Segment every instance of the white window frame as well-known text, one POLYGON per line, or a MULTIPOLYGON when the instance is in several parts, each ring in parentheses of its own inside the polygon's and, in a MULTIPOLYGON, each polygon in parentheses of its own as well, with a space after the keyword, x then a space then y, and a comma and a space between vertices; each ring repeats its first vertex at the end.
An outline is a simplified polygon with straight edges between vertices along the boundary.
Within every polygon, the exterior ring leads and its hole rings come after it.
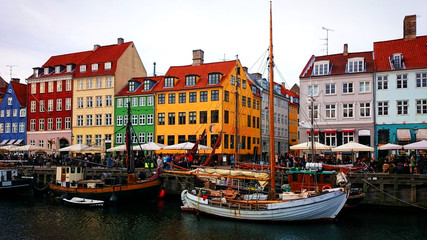
POLYGON ((343 111, 342 117, 345 118, 354 118, 354 103, 343 103, 342 106, 342 113, 343 111), (347 114, 347 116, 344 115, 347 114))
POLYGON ((388 75, 380 75, 378 76, 377 77, 377 89, 380 90, 384 90, 388 89, 388 75))
POLYGON ((336 84, 334 83, 328 83, 326 84, 325 85, 325 95, 335 95, 336 93, 336 84))
POLYGON ((354 92, 354 83, 352 82, 346 82, 342 84, 342 93, 345 94, 353 94, 354 92))
POLYGON ((363 118, 371 117, 371 106, 370 102, 360 102, 359 105, 359 115, 362 119, 363 118))
POLYGON ((315 76, 328 75, 329 73, 329 61, 319 61, 314 63, 313 72, 313 74, 311 75, 315 76))
POLYGON ((371 85, 369 81, 361 81, 363 82, 359 82, 359 93, 370 93, 371 91, 371 85))
POLYGON ((348 73, 365 72, 365 63, 364 58, 349 58, 347 62, 347 71, 348 73))

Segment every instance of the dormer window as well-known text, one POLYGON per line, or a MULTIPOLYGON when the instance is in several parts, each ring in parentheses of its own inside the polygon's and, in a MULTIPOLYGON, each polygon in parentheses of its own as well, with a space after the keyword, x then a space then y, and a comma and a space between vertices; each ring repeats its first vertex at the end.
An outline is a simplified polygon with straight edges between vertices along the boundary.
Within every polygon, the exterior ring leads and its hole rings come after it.
POLYGON ((220 80, 221 76, 221 73, 210 73, 208 76, 208 84, 218 84, 220 80))
POLYGON ((145 79, 143 83, 144 85, 144 89, 145 91, 150 90, 150 80, 149 79, 145 79))
POLYGON ((92 68, 91 66, 92 71, 98 71, 98 65, 99 64, 96 63, 92 64, 92 68))
POLYGON ((174 79, 176 78, 172 77, 166 77, 165 80, 164 87, 174 87, 174 79))
POLYGON ((196 84, 196 80, 197 76, 195 75, 187 75, 185 78, 185 86, 195 86, 196 84))
POLYGON ((70 64, 68 64, 66 68, 67 73, 68 72, 71 72, 73 70, 73 66, 70 64))
POLYGON ((49 67, 45 67, 47 68, 44 68, 44 75, 48 75, 49 73, 49 67))
POLYGON ((58 74, 61 72, 61 67, 60 66, 56 66, 55 69, 55 73, 58 74))
POLYGON ((346 69, 348 73, 363 72, 365 72, 365 69, 364 58, 350 58, 352 59, 348 59, 347 65, 347 69, 346 69))
POLYGON ((80 68, 80 72, 86 72, 86 65, 81 65, 80 68))
POLYGON ((329 74, 329 61, 319 61, 314 63, 314 70, 313 74, 314 76, 325 75, 329 74))
POLYGON ((112 66, 112 63, 110 62, 105 62, 104 65, 104 69, 106 70, 110 70, 112 66))
POLYGON ((129 84, 129 92, 134 92, 135 90, 135 82, 134 81, 130 81, 129 84))
POLYGON ((390 58, 390 62, 392 69, 400 69, 404 68, 403 57, 401 53, 397 53, 393 54, 390 58))

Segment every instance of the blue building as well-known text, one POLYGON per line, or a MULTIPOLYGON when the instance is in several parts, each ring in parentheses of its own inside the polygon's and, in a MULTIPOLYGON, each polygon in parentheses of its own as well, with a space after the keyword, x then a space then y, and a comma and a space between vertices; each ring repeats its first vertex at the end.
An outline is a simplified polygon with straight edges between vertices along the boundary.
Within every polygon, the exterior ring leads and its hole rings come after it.
POLYGON ((406 16, 404 22, 404 37, 399 39, 374 43, 375 65, 376 70, 375 77, 375 93, 376 119, 375 123, 376 139, 376 148, 387 143, 393 143, 402 145, 421 140, 427 140, 427 50, 426 46, 427 42, 427 36, 416 36, 416 15, 406 16))
POLYGON ((8 86, 3 98, 0 104, 0 145, 22 145, 26 144, 27 112, 27 85, 19 83, 19 79, 12 79, 8 86))

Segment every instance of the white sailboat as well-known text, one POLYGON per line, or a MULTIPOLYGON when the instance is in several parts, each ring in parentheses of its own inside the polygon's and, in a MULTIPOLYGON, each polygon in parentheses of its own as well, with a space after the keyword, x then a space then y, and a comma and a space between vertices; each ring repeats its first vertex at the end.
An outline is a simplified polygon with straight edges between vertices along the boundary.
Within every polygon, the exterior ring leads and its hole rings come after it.
MULTIPOLYGON (((305 189, 300 188, 298 192, 284 192, 280 194, 276 194, 275 185, 275 168, 274 157, 270 157, 269 195, 264 195, 259 193, 250 195, 238 194, 232 190, 212 190, 208 188, 200 188, 192 190, 184 190, 181 194, 181 199, 183 204, 182 209, 234 219, 260 221, 300 221, 323 220, 331 220, 336 217, 343 207, 349 195, 349 185, 341 173, 337 176, 333 173, 329 173, 335 181, 334 187, 325 184, 320 191, 318 187, 312 185, 312 183, 316 183, 316 176, 319 170, 317 164, 311 164, 313 168, 295 173, 290 173, 296 175, 306 175, 309 180, 310 186, 305 189)), ((270 55, 269 59, 270 73, 270 111, 274 110, 273 71, 272 27, 272 10, 270 1, 270 55)), ((274 112, 270 114, 270 152, 274 154, 274 112)), ((302 187, 307 181, 302 179, 300 183, 294 186, 302 187)))

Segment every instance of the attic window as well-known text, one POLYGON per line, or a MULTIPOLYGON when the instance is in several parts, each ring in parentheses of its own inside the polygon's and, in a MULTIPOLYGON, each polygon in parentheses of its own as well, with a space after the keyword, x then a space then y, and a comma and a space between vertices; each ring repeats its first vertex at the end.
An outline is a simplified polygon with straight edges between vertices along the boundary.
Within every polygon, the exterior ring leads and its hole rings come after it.
POLYGON ((86 72, 86 65, 81 65, 80 68, 80 72, 86 72))
POLYGON ((393 69, 400 69, 404 68, 403 59, 403 57, 401 53, 398 53, 391 55, 390 59, 390 63, 393 69))
POLYGON ((208 84, 218 84, 220 80, 221 76, 221 73, 210 73, 208 76, 208 84))
POLYGON ((107 70, 111 69, 112 65, 112 63, 110 62, 105 62, 104 65, 104 69, 107 70))
POLYGON ((143 83, 144 85, 144 90, 149 90, 150 88, 150 80, 149 79, 145 79, 143 83))
POLYGON ((58 74, 61 72, 61 67, 60 66, 56 66, 55 69, 55 73, 58 74))
POLYGON ((92 68, 91 66, 92 71, 98 71, 98 65, 99 64, 96 63, 92 64, 92 68))
POLYGON ((325 75, 329 74, 329 61, 319 61, 314 63, 314 70, 313 74, 314 76, 325 75))
POLYGON ((47 68, 44 68, 44 75, 48 75, 49 73, 49 67, 45 67, 47 68))
POLYGON ((167 77, 165 78, 164 87, 174 87, 174 77, 167 77))
POLYGON ((364 72, 365 70, 364 58, 350 58, 352 59, 348 59, 347 66, 347 72, 350 73, 360 72, 364 72))
POLYGON ((72 70, 72 65, 70 64, 68 65, 67 66, 67 72, 71 72, 72 70))
POLYGON ((185 78, 185 86, 195 86, 196 84, 196 77, 198 76, 194 75, 187 75, 185 78))
POLYGON ((134 92, 135 90, 135 82, 134 81, 130 81, 129 84, 129 92, 134 92))

